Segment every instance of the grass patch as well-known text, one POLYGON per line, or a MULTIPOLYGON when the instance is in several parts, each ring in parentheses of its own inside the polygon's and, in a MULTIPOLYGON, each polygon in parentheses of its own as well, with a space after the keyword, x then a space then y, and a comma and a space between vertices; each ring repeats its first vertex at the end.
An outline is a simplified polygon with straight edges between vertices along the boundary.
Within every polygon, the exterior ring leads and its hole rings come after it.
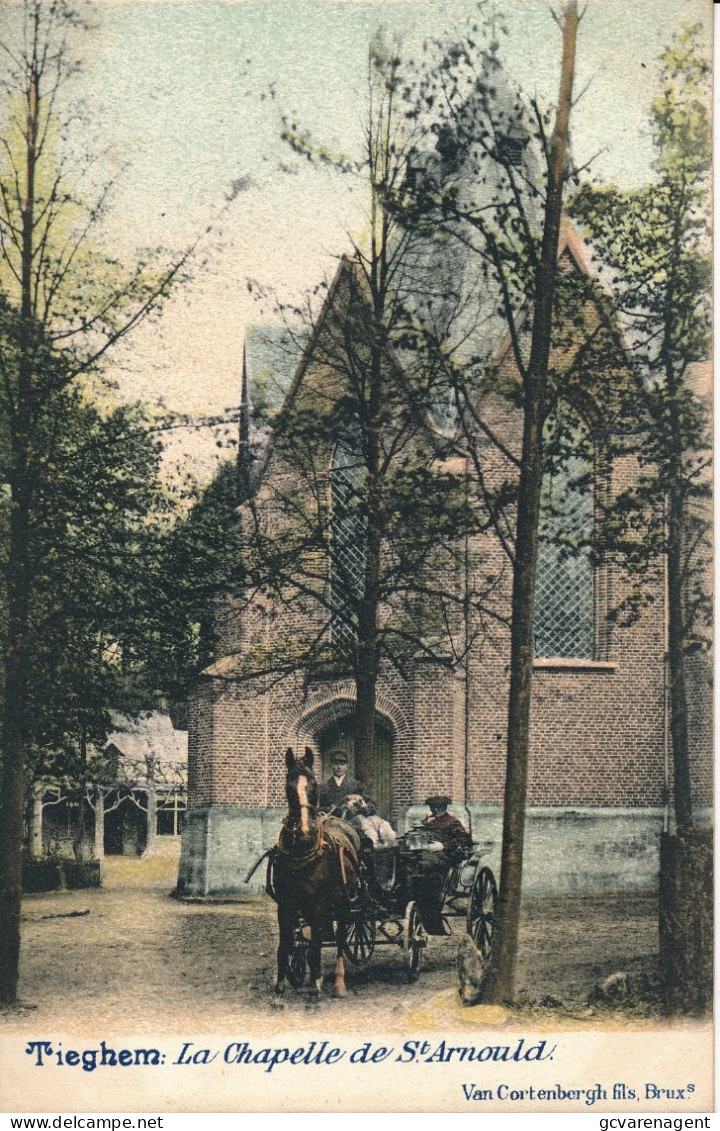
POLYGON ((135 887, 158 883, 167 883, 169 889, 173 889, 177 881, 178 867, 178 860, 173 857, 159 855, 146 858, 122 856, 107 856, 103 863, 103 885, 110 889, 122 887, 135 887))

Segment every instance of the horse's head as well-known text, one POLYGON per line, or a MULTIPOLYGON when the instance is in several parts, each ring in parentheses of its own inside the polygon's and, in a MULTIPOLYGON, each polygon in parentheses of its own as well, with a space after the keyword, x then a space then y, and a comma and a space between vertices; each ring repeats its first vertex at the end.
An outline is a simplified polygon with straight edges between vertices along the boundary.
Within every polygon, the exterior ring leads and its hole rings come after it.
POLYGON ((318 790, 317 781, 312 769, 314 760, 313 751, 307 746, 302 757, 296 757, 292 748, 288 746, 285 756, 287 770, 286 785, 286 793, 291 819, 300 820, 303 831, 307 831, 310 823, 310 815, 314 816, 317 811, 318 801, 318 790))

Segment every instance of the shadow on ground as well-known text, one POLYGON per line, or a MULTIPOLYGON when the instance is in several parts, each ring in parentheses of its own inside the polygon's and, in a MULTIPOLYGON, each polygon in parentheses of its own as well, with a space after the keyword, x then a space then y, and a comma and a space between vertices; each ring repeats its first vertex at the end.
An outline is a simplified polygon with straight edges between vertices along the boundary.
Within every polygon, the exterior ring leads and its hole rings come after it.
MULTIPOLYGON (((645 893, 547 898, 527 901, 522 925, 518 986, 518 1010, 512 1013, 481 1006, 463 1010, 456 991, 455 962, 462 921, 455 921, 453 938, 430 938, 418 982, 408 985, 399 947, 378 948, 368 968, 348 973, 348 997, 338 1002, 325 995, 319 1007, 310 1005, 306 991, 288 991, 280 1004, 274 996, 276 932, 274 904, 263 895, 223 904, 184 903, 170 898, 178 864, 171 856, 151 859, 108 858, 102 889, 31 895, 24 899, 20 995, 26 1007, 0 1016, 0 1031, 101 1031, 136 1033, 269 1032, 307 1026, 323 1010, 334 1029, 392 1031, 412 1025, 527 1023, 529 1014, 546 1024, 592 1027, 602 1024, 651 1024, 659 1020, 657 997, 657 899, 645 893), (616 972, 628 973, 630 993, 615 1003, 591 1002, 594 987, 616 972)), ((329 974, 333 963, 327 952, 324 967, 329 974)))

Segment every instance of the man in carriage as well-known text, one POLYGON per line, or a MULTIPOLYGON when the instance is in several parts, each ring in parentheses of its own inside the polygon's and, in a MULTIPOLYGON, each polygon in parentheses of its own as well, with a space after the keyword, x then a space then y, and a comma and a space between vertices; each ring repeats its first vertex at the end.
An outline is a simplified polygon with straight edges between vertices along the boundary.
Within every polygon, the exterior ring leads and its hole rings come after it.
POLYGON ((460 915, 467 921, 467 929, 484 957, 489 956, 495 922, 496 886, 490 869, 474 867, 472 876, 458 884, 448 884, 451 875, 456 876, 471 839, 461 822, 446 812, 451 799, 439 794, 428 800, 432 813, 423 825, 445 848, 416 846, 401 840, 361 794, 350 795, 349 808, 364 827, 371 857, 363 883, 360 837, 350 822, 319 811, 318 785, 312 770, 314 757, 310 747, 298 758, 290 747, 285 754, 288 810, 275 847, 269 852, 267 891, 277 902, 279 932, 276 992, 281 995, 287 982, 300 989, 309 970, 311 999, 318 999, 322 985, 322 946, 332 943, 336 951, 334 995, 345 995, 345 957, 358 967, 368 962, 377 944, 401 946, 409 981, 415 981, 428 935, 449 935, 448 919, 460 915), (384 883, 380 872, 385 863, 391 865, 384 883), (458 908, 459 898, 467 905, 458 908))
POLYGON ((352 795, 368 796, 364 785, 347 772, 348 761, 347 754, 339 747, 329 752, 328 759, 331 769, 331 775, 320 785, 318 801, 320 810, 325 813, 340 813, 345 806, 347 798, 352 795))
POLYGON ((451 798, 445 795, 434 795, 427 798, 425 803, 430 809, 430 814, 422 823, 443 846, 446 853, 451 857, 458 856, 466 850, 472 847, 472 837, 460 820, 448 812, 448 807, 451 802, 451 798))

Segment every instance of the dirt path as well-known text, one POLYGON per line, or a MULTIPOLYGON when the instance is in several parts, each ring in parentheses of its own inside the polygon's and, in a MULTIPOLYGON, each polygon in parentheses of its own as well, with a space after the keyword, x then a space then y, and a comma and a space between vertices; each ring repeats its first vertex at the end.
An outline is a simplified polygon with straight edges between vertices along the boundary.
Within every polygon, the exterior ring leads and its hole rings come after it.
MULTIPOLYGON (((279 1009, 274 997, 276 931, 274 905, 263 895, 225 904, 182 903, 168 897, 176 876, 176 861, 165 858, 150 860, 110 858, 102 890, 27 896, 24 905, 21 998, 36 1008, 0 1015, 0 1031, 50 1031, 79 1032, 100 1026, 117 1033, 237 1032, 271 1032, 307 1026, 316 1008, 309 1006, 306 994, 289 991, 279 1009)), ((636 895, 560 898, 528 901, 522 929, 519 984, 524 1020, 529 1013, 569 1026, 596 1024, 598 1007, 587 1005, 593 987, 615 971, 626 971, 641 990, 640 1000, 623 1006, 637 1024, 645 1015, 651 1024, 657 1011, 647 1000, 657 966, 657 912, 655 898, 636 895)), ((320 1009, 329 1012, 334 1030, 373 1029, 391 1031, 425 1023, 479 1021, 512 1023, 512 1016, 489 1007, 461 1008, 455 986, 456 941, 452 939, 430 938, 419 982, 408 985, 399 948, 378 949, 368 969, 350 973, 346 1000, 324 999, 320 1009)))

